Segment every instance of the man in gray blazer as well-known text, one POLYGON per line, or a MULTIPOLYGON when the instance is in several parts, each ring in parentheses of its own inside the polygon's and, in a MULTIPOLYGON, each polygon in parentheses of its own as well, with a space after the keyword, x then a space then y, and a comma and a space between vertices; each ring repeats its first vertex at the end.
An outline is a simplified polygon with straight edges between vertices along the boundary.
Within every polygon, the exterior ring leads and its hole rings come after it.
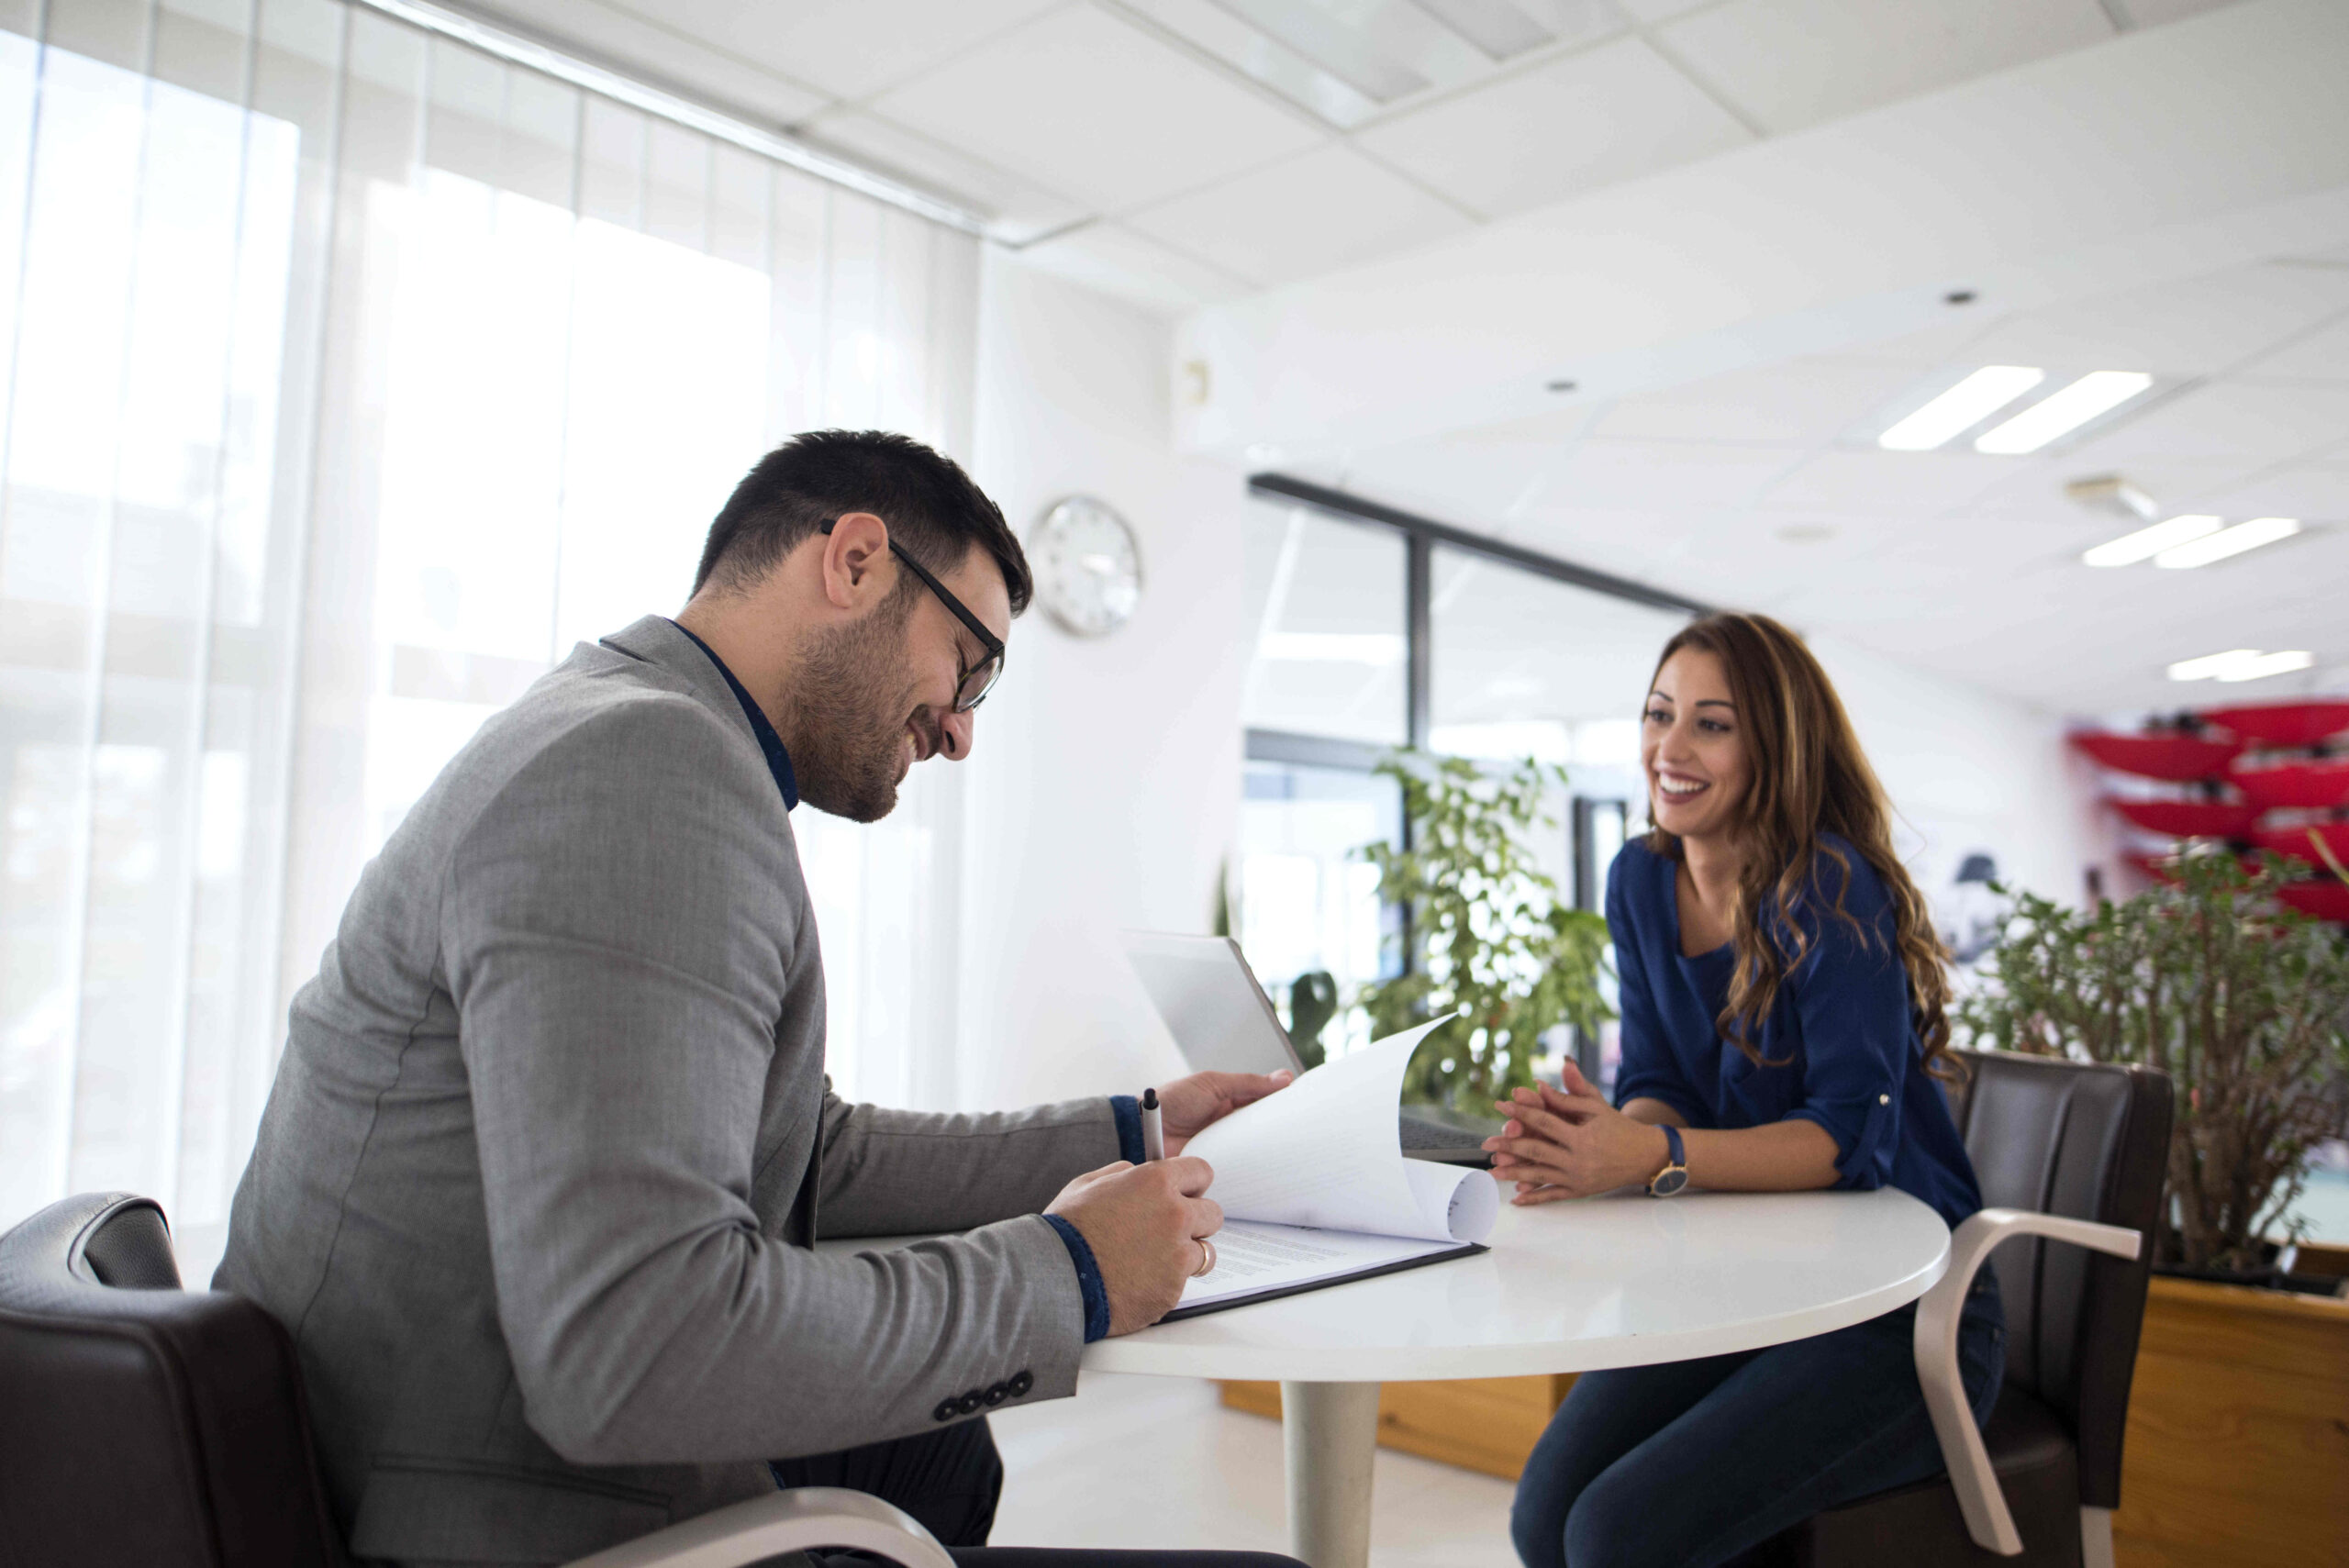
MULTIPOLYGON (((301 990, 217 1282, 273 1311, 299 1345, 328 1488, 359 1559, 413 1564, 558 1563, 780 1485, 841 1484, 887 1496, 953 1546, 984 1544, 1001 1476, 983 1413, 1072 1393, 1083 1343, 1153 1322, 1212 1260, 1210 1172, 1196 1158, 1142 1164, 1132 1102, 1093 1098, 1006 1114, 925 1115, 841 1103, 826 1080, 824 973, 788 814, 800 801, 861 821, 885 816, 914 761, 963 757, 1031 583, 1020 547, 993 504, 953 463, 901 436, 831 431, 796 438, 758 463, 712 525, 693 598, 676 621, 651 617, 572 655, 481 729, 423 795, 362 875, 316 978, 301 990), (815 1253, 820 1235, 961 1232, 889 1251, 815 1253)), ((1169 1151, 1221 1114, 1278 1087, 1279 1079, 1205 1073, 1163 1086, 1169 1151)))

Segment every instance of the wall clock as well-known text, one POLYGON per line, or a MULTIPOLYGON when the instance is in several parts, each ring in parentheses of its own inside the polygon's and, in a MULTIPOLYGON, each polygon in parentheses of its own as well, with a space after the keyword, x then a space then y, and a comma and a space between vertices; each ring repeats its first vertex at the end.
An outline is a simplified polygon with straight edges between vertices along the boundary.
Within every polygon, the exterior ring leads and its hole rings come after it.
POLYGON ((1127 623, 1138 604, 1141 584, 1139 547, 1132 528, 1118 512, 1097 498, 1075 495, 1049 507, 1033 529, 1028 546, 1040 599, 1053 621, 1074 635, 1090 638, 1105 636, 1127 623))

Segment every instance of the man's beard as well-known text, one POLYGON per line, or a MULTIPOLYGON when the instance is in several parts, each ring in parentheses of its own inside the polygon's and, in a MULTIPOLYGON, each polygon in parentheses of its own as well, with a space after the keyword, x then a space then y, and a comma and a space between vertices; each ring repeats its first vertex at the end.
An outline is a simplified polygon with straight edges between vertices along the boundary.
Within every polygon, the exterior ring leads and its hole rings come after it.
POLYGON ((803 799, 825 812, 862 823, 887 816, 896 803, 902 753, 914 707, 912 680, 903 679, 905 639, 914 598, 895 595, 861 621, 813 635, 804 654, 797 689, 789 694, 793 769, 803 799))

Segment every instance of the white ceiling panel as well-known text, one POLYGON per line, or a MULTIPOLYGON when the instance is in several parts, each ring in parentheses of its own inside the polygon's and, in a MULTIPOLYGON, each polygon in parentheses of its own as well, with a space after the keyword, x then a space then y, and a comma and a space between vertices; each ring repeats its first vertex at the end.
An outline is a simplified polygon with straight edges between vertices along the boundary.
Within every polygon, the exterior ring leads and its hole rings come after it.
POLYGON ((2010 460, 1962 451, 1895 452, 1871 449, 1826 450, 1808 461, 1768 492, 1764 504, 1774 509, 1874 513, 1932 517, 1962 506, 2010 475, 2010 460))
POLYGON ((1783 133, 1892 102, 2010 66, 2112 38, 2116 30, 2096 0, 1731 0, 1728 4, 1682 18, 1658 29, 1658 36, 1680 59, 1770 131, 1783 133))
POLYGON ((1171 316, 1249 292, 1252 285, 1106 218, 1019 250, 1021 260, 1093 288, 1171 316))
MULTIPOLYGON (((2246 377, 2262 380, 2310 381, 2349 385, 2349 315, 2322 326, 2244 369, 2246 377)), ((2338 274, 2349 285, 2349 271, 2338 274)))
POLYGON ((770 125, 791 125, 808 116, 828 102, 827 95, 801 78, 776 72, 722 46, 604 0, 480 0, 464 7, 495 23, 502 22, 640 78, 741 112, 770 125))
POLYGON ((1380 158, 1487 217, 1515 212, 1596 187, 1708 156, 1751 140, 1742 128, 1642 41, 1626 39, 1549 62, 1356 132, 1358 142, 1380 158))
POLYGON ((1606 507, 1629 506, 1661 513, 1744 506, 1786 473, 1798 455, 1777 448, 1652 440, 1591 439, 1579 445, 1549 468, 1536 506, 1606 507))
POLYGON ((1015 247, 1088 218, 1090 208, 872 113, 852 108, 825 113, 806 125, 805 133, 809 141, 840 150, 863 165, 881 169, 958 200, 988 217, 991 236, 1015 247))
MULTIPOLYGON (((2206 375, 2227 370, 2299 336, 2349 307, 2349 271, 2266 263, 2022 314, 1997 324, 1968 347, 1969 357, 1981 363, 2085 366, 2150 371, 2160 375, 2206 375)), ((2349 366, 2334 365, 2335 377, 2349 380, 2349 366)))
POLYGON ((2085 473, 2156 457, 2192 462, 2261 464, 2281 463, 2349 439, 2349 386, 2256 384, 2236 381, 2189 389, 2069 454, 2085 473))
POLYGON ((784 6, 766 0, 610 0, 654 25, 697 38, 778 74, 807 83, 840 98, 859 99, 894 85, 1057 5, 1062 0, 794 0, 784 6))
POLYGON ((1471 224, 1459 211, 1347 147, 1333 144, 1135 214, 1128 219, 1131 227, 1262 285, 1275 284, 1460 232, 1471 224))
POLYGON ((1736 442, 1818 444, 1833 439, 1905 391, 1916 378, 1907 367, 1809 359, 1790 364, 1735 373, 1659 394, 1623 399, 1599 419, 1597 431, 1603 436, 1736 442))
MULTIPOLYGON (((1963 514, 1968 519, 2026 519, 2056 526, 2077 518, 2086 531, 2080 548, 2114 538, 2136 526, 2121 515, 2090 509, 2065 495, 2065 483, 2114 471, 2072 457, 2019 461, 2013 474, 1967 502, 1963 514)), ((2210 508, 2227 491, 2241 484, 2254 469, 2245 464, 2213 464, 2158 456, 2132 460, 2118 472, 2154 500, 2159 517, 2210 508)))
POLYGON ((1616 7, 1637 23, 1646 24, 1663 22, 1713 3, 1715 0, 1615 0, 1616 7))
POLYGON ((2121 11, 2136 27, 2152 27, 2235 4, 2237 0, 2116 0, 2121 11))
POLYGON ((1304 150, 1324 139, 1305 120, 1174 48, 1087 5, 1056 12, 957 57, 941 68, 882 96, 872 106, 883 115, 1052 190, 1064 192, 1107 213, 1128 211, 1304 150))
MULTIPOLYGON (((2222 492, 2214 498, 2222 515, 2236 518, 2262 516, 2289 516, 2308 522, 2349 525, 2349 469, 2308 467, 2280 470, 2222 492)), ((2349 591, 2349 583, 2337 585, 2349 591)))

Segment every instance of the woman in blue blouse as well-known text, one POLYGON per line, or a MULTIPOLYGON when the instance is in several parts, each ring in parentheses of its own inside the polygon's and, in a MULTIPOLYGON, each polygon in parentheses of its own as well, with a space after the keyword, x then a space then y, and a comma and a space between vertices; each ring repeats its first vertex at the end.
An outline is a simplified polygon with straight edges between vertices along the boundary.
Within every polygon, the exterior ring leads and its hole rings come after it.
MULTIPOLYGON (((1496 1173, 1527 1206, 1642 1184, 1661 1197, 1687 1185, 1746 1192, 1897 1186, 1932 1206, 1954 1227, 1981 1207, 1977 1184, 1938 1079, 1950 1074, 1944 957, 1918 890, 1890 850, 1887 801, 1825 673, 1796 636, 1767 617, 1721 614, 1697 620, 1667 642, 1643 710, 1642 755, 1655 831, 1625 848, 1610 871, 1607 913, 1620 980, 1621 1067, 1612 1106, 1568 1066, 1563 1090, 1517 1090, 1494 1151, 1496 1173)), ((1527 1568, 1696 1568, 1724 1562, 1823 1508, 1937 1473, 1942 1463, 1912 1362, 1912 1307, 1842 1331, 1756 1351, 1582 1375, 1529 1459, 1512 1507, 1512 1539, 1527 1568)), ((1985 1270, 1962 1318, 1960 1366, 1977 1421, 1986 1418, 2003 1373, 2003 1321, 1993 1273, 1985 1270)))

